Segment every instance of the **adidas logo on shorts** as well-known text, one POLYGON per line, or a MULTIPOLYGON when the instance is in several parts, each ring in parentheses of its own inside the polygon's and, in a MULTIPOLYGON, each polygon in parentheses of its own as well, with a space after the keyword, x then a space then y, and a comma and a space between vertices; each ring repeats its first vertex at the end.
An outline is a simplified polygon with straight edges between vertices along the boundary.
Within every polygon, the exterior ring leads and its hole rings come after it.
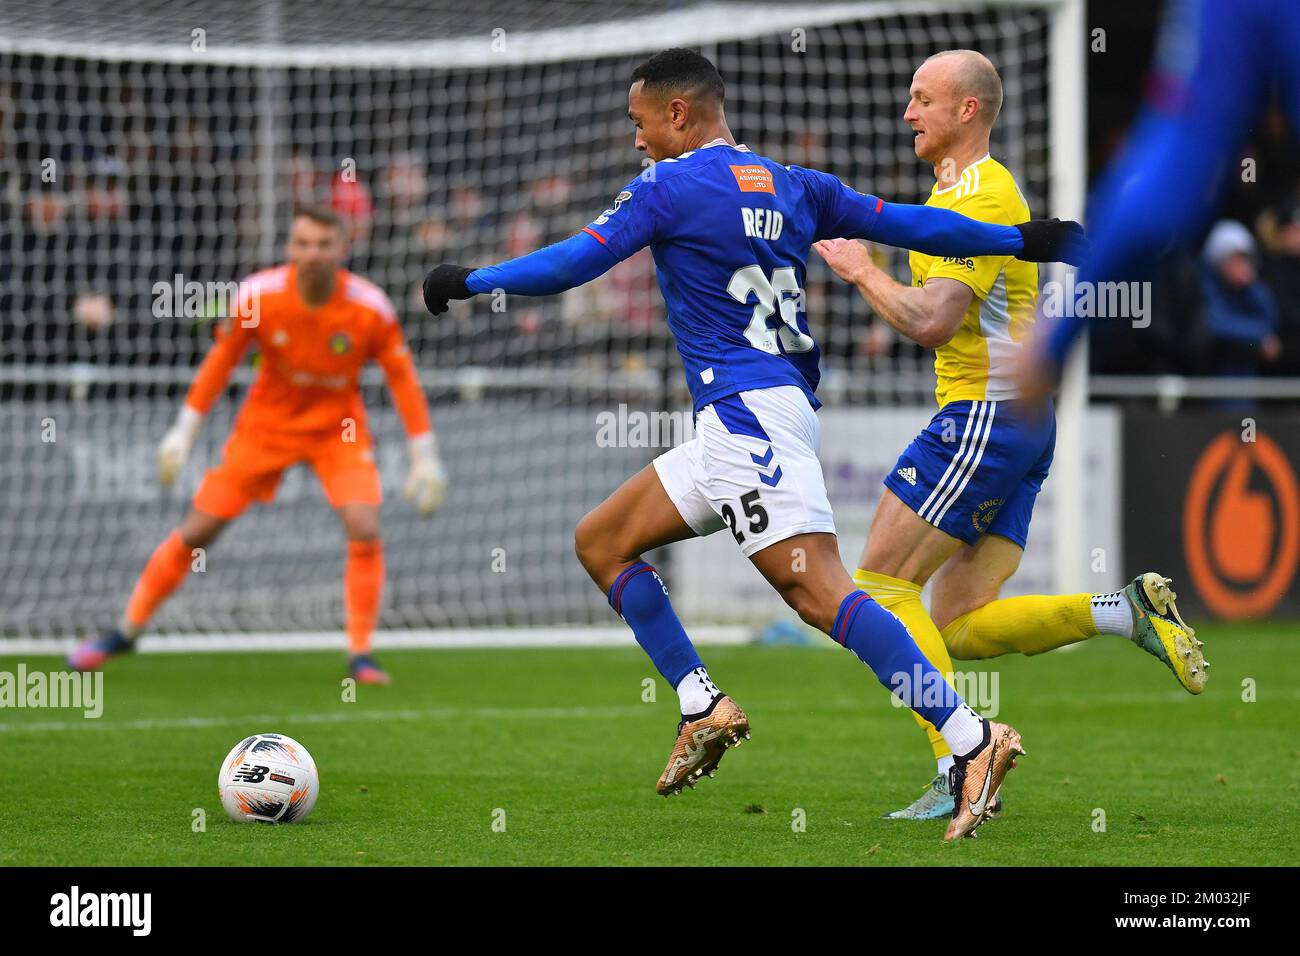
POLYGON ((916 486, 917 475, 915 466, 897 469, 897 474, 911 485, 916 486))

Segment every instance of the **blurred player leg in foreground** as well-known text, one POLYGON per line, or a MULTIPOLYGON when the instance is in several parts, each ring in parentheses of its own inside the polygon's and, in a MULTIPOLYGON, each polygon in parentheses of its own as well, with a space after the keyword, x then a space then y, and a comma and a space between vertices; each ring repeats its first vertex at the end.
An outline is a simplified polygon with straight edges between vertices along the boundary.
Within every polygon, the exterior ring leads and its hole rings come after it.
MULTIPOLYGON (((1090 195, 1087 213, 1093 248, 1078 271, 1075 286, 1081 292, 1099 283, 1148 278, 1162 260, 1199 241, 1232 176, 1241 174, 1235 160, 1250 127, 1278 94, 1294 135, 1300 137, 1300 23, 1293 0, 1240 0, 1230 3, 1207 0, 1181 0, 1168 3, 1146 89, 1146 102, 1122 153, 1100 178, 1090 195)), ((1077 337, 1089 321, 1070 308, 1041 332, 1019 373, 1023 389, 1044 394, 1053 386, 1077 337)))

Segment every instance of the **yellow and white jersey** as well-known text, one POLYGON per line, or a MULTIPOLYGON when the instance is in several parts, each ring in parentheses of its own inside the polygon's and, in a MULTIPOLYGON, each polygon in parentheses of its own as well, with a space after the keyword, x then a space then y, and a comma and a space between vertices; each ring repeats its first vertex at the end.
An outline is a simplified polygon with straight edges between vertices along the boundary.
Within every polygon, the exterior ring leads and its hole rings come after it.
MULTIPOLYGON (((936 397, 940 406, 960 400, 999 401, 1018 397, 1013 376, 1013 362, 1032 323, 1038 289, 1037 265, 1007 256, 944 258, 911 251, 909 261, 914 287, 936 278, 956 279, 973 289, 974 298, 953 338, 935 352, 936 397)), ((987 155, 964 170, 956 183, 940 190, 937 183, 925 205, 948 209, 983 222, 1007 225, 1019 224, 1031 218, 1030 210, 1010 171, 987 155)))

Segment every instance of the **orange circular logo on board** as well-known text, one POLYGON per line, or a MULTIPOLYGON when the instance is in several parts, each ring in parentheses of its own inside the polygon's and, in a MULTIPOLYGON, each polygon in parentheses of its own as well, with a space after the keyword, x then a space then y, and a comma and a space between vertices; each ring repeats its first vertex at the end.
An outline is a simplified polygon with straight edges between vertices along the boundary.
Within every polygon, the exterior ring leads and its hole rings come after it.
POLYGON ((1300 486, 1290 462, 1277 444, 1261 432, 1253 442, 1242 441, 1239 435, 1229 430, 1208 443, 1193 467, 1184 506, 1184 544, 1188 568, 1197 591, 1211 611, 1225 618, 1257 617, 1269 613, 1288 592, 1300 561, 1300 486))

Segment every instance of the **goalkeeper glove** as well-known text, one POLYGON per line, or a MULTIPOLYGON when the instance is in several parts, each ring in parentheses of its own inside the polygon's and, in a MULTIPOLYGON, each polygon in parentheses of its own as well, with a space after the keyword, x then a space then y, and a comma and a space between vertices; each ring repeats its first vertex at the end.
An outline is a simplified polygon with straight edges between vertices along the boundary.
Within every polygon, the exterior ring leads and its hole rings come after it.
POLYGON ((440 507, 445 494, 446 476, 438 454, 435 435, 431 431, 409 440, 410 469, 404 490, 404 497, 414 500, 421 515, 430 515, 440 507))
POLYGON ((165 486, 170 486, 185 464, 201 424, 203 416, 185 404, 172 427, 165 434, 158 449, 158 469, 160 482, 165 486))
POLYGON ((467 278, 475 270, 443 262, 426 275, 423 285, 423 295, 426 307, 431 314, 438 315, 447 311, 451 299, 467 299, 476 294, 467 287, 467 278))
POLYGON ((1014 226, 1022 235, 1023 248, 1015 257, 1021 260, 1035 262, 1065 262, 1078 267, 1088 251, 1088 242, 1083 226, 1078 222, 1054 218, 1043 220, 1031 220, 1014 226))

